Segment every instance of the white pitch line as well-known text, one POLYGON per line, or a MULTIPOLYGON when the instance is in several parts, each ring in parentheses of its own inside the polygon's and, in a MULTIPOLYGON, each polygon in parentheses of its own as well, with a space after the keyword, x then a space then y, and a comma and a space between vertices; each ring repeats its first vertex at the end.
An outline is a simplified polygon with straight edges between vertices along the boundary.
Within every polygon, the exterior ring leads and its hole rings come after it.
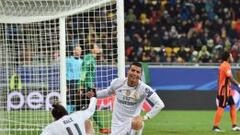
POLYGON ((2 118, 0 118, 0 121, 12 122, 12 123, 24 125, 29 126, 42 127, 40 124, 30 124, 32 123, 28 124, 30 123, 18 122, 13 120, 2 118))

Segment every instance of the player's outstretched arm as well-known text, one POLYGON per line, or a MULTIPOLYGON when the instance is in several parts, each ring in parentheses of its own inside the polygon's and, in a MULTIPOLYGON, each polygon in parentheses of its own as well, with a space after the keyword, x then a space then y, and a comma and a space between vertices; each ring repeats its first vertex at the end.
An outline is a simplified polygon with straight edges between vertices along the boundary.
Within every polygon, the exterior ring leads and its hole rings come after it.
POLYGON ((115 90, 122 86, 124 82, 124 80, 119 78, 117 78, 113 80, 112 81, 110 85, 107 89, 99 90, 97 92, 97 98, 104 98, 115 94, 115 90))
POLYGON ((96 109, 97 99, 95 97, 91 97, 89 106, 86 111, 90 114, 89 117, 93 115, 96 109))
POLYGON ((113 93, 113 91, 112 90, 107 88, 107 89, 100 90, 96 92, 97 96, 97 98, 104 98, 112 95, 113 93))
POLYGON ((112 95, 111 90, 107 89, 102 89, 104 90, 99 90, 96 92, 90 91, 86 93, 88 94, 86 94, 88 98, 95 97, 100 98, 104 98, 109 96, 112 95))

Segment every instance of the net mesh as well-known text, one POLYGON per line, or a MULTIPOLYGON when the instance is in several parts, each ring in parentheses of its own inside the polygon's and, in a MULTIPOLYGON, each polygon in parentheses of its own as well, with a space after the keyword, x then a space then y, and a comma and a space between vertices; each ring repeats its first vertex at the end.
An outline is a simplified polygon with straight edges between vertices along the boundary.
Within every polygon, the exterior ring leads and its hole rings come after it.
MULTIPOLYGON (((49 111, 53 101, 60 98, 60 85, 64 80, 60 80, 60 39, 60 29, 59 18, 45 21, 26 23, 0 23, 0 134, 7 135, 35 135, 40 134, 42 128, 54 120, 49 111)), ((93 45, 99 47, 99 53, 94 58, 96 62, 95 70, 90 72, 93 76, 92 81, 94 89, 102 89, 107 87, 113 78, 117 77, 117 71, 116 67, 117 59, 117 30, 116 1, 110 1, 78 13, 66 16, 65 28, 66 46, 65 45, 66 53, 65 57, 67 62, 68 58, 74 57, 74 48, 79 45, 82 49, 80 59, 86 63, 86 56, 90 53, 94 53, 89 46, 93 45)), ((53 15, 71 9, 80 8, 95 2, 97 2, 92 0, 87 1, 73 0, 21 0, 0 0, 0 15, 7 16, 18 16, 53 15)), ((98 100, 97 113, 98 119, 93 120, 96 134, 100 134, 99 130, 102 128, 110 128, 112 100, 112 98, 98 100)), ((84 86, 83 90, 88 88, 83 84, 88 82, 81 81, 81 75, 78 80, 71 86, 67 86, 67 97, 75 97, 79 95, 78 90, 84 86), (68 92, 74 88, 78 92, 68 92)), ((78 102, 79 98, 68 98, 67 100, 78 102)), ((77 111, 76 107, 73 103, 72 110, 68 108, 69 111, 77 111)), ((67 81, 75 79, 66 77, 67 81)), ((67 67, 66 74, 69 72, 69 67, 67 67)), ((81 100, 87 100, 82 98, 81 100)))
POLYGON ((104 1, 102 0, 87 0, 89 1, 83 0, 0 0, 0 13, 1 15, 10 16, 43 16, 54 15, 60 13, 60 14, 65 11, 72 10, 79 8, 81 8, 87 5, 89 5, 95 3, 99 1, 104 1))

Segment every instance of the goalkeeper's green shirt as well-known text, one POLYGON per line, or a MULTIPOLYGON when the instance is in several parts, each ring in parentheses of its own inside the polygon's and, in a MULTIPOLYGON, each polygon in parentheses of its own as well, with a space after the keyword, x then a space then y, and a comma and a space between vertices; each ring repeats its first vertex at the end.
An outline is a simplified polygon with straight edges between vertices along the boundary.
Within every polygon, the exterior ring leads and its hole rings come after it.
POLYGON ((88 54, 86 54, 83 59, 82 68, 81 74, 80 85, 84 88, 94 88, 94 84, 96 69, 96 60, 94 56, 90 53, 88 54))

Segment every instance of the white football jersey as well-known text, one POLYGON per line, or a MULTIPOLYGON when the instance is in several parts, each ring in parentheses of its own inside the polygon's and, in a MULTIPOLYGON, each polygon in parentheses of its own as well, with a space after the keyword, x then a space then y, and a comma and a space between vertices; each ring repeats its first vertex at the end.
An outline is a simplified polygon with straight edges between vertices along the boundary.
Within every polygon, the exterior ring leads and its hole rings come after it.
POLYGON ((67 115, 56 121, 50 124, 47 127, 46 126, 41 134, 42 135, 86 135, 85 126, 85 121, 91 117, 95 111, 97 99, 93 97, 92 99, 91 97, 89 108, 83 111, 78 111, 73 113, 69 115, 67 115))
POLYGON ((133 117, 140 115, 142 105, 145 99, 147 99, 151 101, 154 105, 154 106, 151 111, 147 113, 147 117, 151 118, 157 114, 164 106, 163 102, 162 101, 159 97, 153 90, 152 88, 141 81, 139 81, 139 83, 136 87, 132 87, 128 86, 127 82, 127 78, 121 79, 122 78, 118 78, 113 80, 110 86, 106 90, 98 91, 97 94, 98 97, 105 97, 110 95, 115 94, 115 99, 112 118, 112 135, 126 135, 131 128, 131 122, 133 117))

